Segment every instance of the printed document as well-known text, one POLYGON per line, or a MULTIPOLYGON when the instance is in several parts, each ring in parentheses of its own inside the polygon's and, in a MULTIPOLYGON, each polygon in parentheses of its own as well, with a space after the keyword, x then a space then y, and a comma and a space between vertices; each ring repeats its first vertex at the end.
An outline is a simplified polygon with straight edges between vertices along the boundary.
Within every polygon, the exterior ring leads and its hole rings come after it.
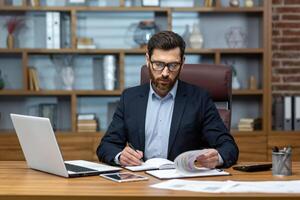
POLYGON ((151 187, 160 189, 181 190, 197 192, 216 193, 300 193, 300 188, 299 190, 300 180, 282 181, 229 181, 231 180, 225 181, 195 181, 187 180, 173 179, 149 186, 151 187))

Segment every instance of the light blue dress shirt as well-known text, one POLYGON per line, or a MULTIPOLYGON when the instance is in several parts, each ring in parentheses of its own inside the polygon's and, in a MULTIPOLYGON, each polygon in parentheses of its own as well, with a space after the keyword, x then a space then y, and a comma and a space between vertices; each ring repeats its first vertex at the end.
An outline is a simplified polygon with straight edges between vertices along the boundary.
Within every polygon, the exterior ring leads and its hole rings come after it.
POLYGON ((146 115, 145 126, 145 150, 144 154, 145 160, 152 158, 167 158, 171 122, 172 118, 175 99, 178 85, 178 81, 177 80, 173 87, 165 97, 160 97, 153 89, 151 84, 148 99, 146 115))

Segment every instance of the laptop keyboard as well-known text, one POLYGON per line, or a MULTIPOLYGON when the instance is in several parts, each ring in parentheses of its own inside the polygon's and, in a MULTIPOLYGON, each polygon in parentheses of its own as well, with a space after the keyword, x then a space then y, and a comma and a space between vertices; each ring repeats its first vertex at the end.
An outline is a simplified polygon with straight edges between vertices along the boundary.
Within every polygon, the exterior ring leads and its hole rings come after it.
POLYGON ((92 169, 79 166, 66 163, 65 164, 67 171, 77 172, 81 172, 94 171, 98 171, 93 169, 92 169))

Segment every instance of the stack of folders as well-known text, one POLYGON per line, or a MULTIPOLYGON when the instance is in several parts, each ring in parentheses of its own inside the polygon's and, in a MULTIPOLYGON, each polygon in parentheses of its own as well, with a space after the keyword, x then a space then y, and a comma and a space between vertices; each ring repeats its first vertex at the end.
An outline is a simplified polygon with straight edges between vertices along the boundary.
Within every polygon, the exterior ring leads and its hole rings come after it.
POLYGON ((78 114, 77 119, 77 131, 80 132, 96 132, 98 129, 98 121, 95 114, 91 113, 92 114, 78 114))
POLYGON ((261 119, 259 118, 241 118, 238 125, 238 130, 241 131, 252 131, 260 129, 261 125, 261 119))
POLYGON ((272 108, 273 114, 273 129, 276 130, 282 130, 287 131, 296 130, 300 130, 300 96, 275 96, 273 99, 273 110, 272 108))
POLYGON ((28 87, 30 91, 38 91, 40 90, 40 86, 38 74, 37 70, 33 67, 28 67, 28 87))

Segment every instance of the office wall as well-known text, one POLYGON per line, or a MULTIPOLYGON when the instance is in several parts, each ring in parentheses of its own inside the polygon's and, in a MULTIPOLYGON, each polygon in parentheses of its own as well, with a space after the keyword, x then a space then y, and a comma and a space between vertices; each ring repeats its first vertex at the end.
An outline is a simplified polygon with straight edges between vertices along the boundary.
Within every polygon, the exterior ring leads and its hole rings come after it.
POLYGON ((300 93, 300 14, 300 0, 273 0, 272 11, 272 52, 272 86, 273 94, 281 94, 300 93))

